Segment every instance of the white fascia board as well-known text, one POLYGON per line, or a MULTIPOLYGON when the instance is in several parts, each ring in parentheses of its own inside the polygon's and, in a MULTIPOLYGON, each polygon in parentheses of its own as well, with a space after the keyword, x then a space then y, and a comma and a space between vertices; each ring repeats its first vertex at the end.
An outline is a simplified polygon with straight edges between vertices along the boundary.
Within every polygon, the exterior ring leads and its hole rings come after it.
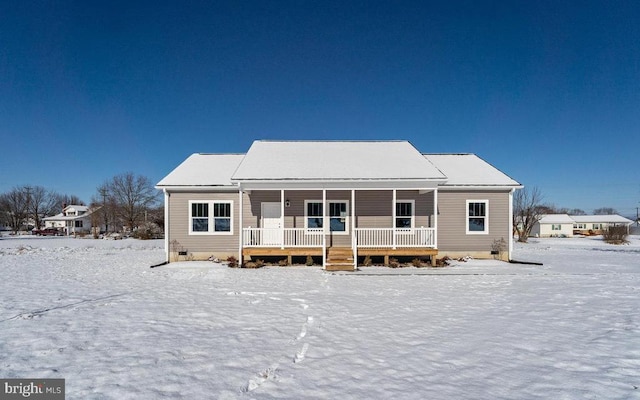
POLYGON ((337 181, 317 182, 295 181, 271 181, 267 182, 263 181, 243 181, 239 183, 243 190, 274 190, 278 189, 293 190, 311 190, 334 189, 347 190, 352 189, 357 190, 398 189, 403 189, 424 190, 437 188, 440 181, 412 181, 401 180, 397 181, 337 181))
POLYGON ((234 192, 238 191, 238 186, 227 186, 209 185, 211 186, 203 185, 199 185, 197 186, 155 186, 156 189, 162 190, 168 192, 184 192, 219 191, 225 191, 234 192))
POLYGON ((472 190, 506 190, 521 189, 525 186, 521 185, 515 186, 516 185, 511 186, 505 185, 441 185, 437 187, 442 190, 453 190, 457 191, 472 190))

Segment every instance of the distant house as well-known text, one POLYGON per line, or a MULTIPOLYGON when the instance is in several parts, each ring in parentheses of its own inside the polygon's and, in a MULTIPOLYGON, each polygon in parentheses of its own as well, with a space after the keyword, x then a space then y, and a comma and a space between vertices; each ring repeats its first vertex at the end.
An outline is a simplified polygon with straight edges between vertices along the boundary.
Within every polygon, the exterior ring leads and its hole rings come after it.
POLYGON ((547 214, 542 216, 532 229, 531 235, 538 237, 572 237, 575 235, 600 235, 610 226, 617 226, 621 225, 629 227, 634 222, 618 215, 578 215, 556 214, 547 214))
POLYGON ((64 234, 69 235, 90 233, 92 228, 91 214, 100 208, 99 207, 93 209, 83 205, 68 205, 63 208, 62 212, 54 216, 48 217, 43 219, 45 223, 45 228, 57 228, 62 230, 64 234))
POLYGON ((547 214, 542 216, 534 225, 531 232, 531 235, 537 237, 573 237, 573 228, 575 221, 568 214, 547 214))
POLYGON ((592 235, 600 235, 610 226, 626 226, 628 233, 630 226, 635 222, 619 215, 577 215, 571 217, 575 222, 573 228, 575 234, 592 235))
POLYGON ((165 245, 167 262, 180 254, 188 254, 194 259, 235 257, 241 260, 271 256, 288 258, 309 256, 321 259, 324 267, 331 270, 356 268, 358 257, 383 257, 386 263, 390 257, 430 257, 433 262, 442 255, 484 257, 501 256, 506 259, 511 255, 512 194, 520 184, 473 154, 422 154, 407 141, 255 141, 246 154, 193 154, 158 183, 156 187, 163 190, 165 199, 165 245))

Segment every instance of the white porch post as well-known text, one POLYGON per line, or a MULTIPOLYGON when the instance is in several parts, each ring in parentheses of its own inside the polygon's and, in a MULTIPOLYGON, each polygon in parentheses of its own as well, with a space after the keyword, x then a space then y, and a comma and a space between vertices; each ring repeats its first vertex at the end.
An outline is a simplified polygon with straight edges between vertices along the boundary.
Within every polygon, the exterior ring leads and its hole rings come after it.
POLYGON ((355 191, 353 188, 351 191, 351 225, 352 245, 352 249, 354 260, 354 270, 358 269, 357 268, 357 259, 358 255, 357 248, 356 228, 355 210, 356 207, 355 202, 355 191))
POLYGON ((511 189, 509 193, 509 211, 508 234, 509 232, 508 239, 508 260, 511 260, 512 256, 513 246, 513 196, 515 189, 511 189))
POLYGON ((284 221, 285 221, 284 217, 285 205, 284 206, 285 198, 285 190, 281 188, 281 197, 280 204, 281 208, 280 227, 280 235, 281 249, 285 249, 284 242, 284 236, 285 238, 284 231, 285 225, 284 221))
POLYGON ((395 251, 396 247, 396 208, 397 194, 397 190, 393 188, 392 195, 392 229, 393 227, 392 236, 392 247, 395 251))
POLYGON ((323 269, 326 269, 326 259, 327 253, 326 240, 327 230, 326 232, 327 227, 326 220, 326 189, 322 189, 322 202, 323 206, 322 208, 322 212, 323 230, 322 228, 323 236, 322 243, 323 255, 322 260, 323 258, 323 269))
POLYGON ((434 244, 434 248, 438 249, 438 195, 438 189, 436 188, 435 187, 433 197, 434 195, 434 244))
POLYGON ((238 260, 238 265, 242 266, 243 260, 244 233, 243 220, 243 191, 241 187, 239 187, 239 211, 238 209, 239 217, 239 242, 238 255, 239 253, 238 260))
POLYGON ((165 187, 163 190, 164 194, 164 235, 165 239, 164 239, 166 262, 170 262, 170 251, 169 246, 170 242, 170 238, 169 225, 170 227, 169 218, 170 218, 169 207, 170 196, 168 192, 165 187))

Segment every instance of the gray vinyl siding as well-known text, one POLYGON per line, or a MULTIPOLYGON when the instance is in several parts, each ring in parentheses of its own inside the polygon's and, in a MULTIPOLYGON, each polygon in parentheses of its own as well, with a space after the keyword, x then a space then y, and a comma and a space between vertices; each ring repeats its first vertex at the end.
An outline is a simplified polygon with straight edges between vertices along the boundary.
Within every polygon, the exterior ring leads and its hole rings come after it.
MULTIPOLYGON (((383 191, 356 191, 356 222, 358 228, 390 228, 394 226, 393 219, 393 194, 391 190, 383 191)), ((433 192, 421 194, 417 191, 396 191, 396 200, 414 200, 415 204, 414 217, 414 227, 432 227, 434 211, 433 192)))
MULTIPOLYGON (((238 253, 240 226, 238 192, 171 192, 169 199, 169 217, 170 221, 169 242, 176 241, 187 252, 238 253), (211 201, 213 200, 225 200, 233 202, 233 235, 189 235, 189 201, 211 201)), ((393 228, 393 195, 391 190, 367 191, 355 191, 356 199, 356 228, 393 228)), ((322 200, 322 190, 286 190, 284 198, 289 201, 289 207, 285 207, 285 228, 303 228, 305 224, 305 200, 322 200)), ((261 228, 261 206, 263 202, 281 202, 281 194, 280 190, 255 190, 243 195, 243 227, 261 228)), ((397 190, 397 200, 415 200, 414 223, 415 227, 433 227, 433 192, 421 194, 417 191, 405 191, 397 190)), ((327 194, 327 200, 343 200, 348 202, 349 230, 353 227, 352 215, 351 190, 334 191, 330 190, 327 194)), ((328 246, 351 246, 351 235, 335 233, 327 236, 328 246)), ((464 213, 464 199, 463 206, 457 213, 464 213)), ((462 232, 464 232, 464 219, 462 219, 462 232)))
POLYGON ((239 225, 238 192, 196 192, 192 193, 172 192, 169 199, 169 208, 170 224, 169 241, 170 251, 172 251, 172 242, 176 241, 185 251, 192 252, 210 252, 213 254, 217 252, 233 252, 237 253, 239 242, 239 233, 240 229, 239 225), (224 200, 233 201, 232 231, 232 235, 189 235, 189 201, 199 201, 224 200))
POLYGON ((438 193, 438 248, 443 251, 491 251, 491 246, 495 240, 503 239, 508 243, 511 232, 509 217, 509 191, 448 191, 440 189, 438 193), (467 200, 488 200, 489 226, 488 234, 466 234, 467 200))

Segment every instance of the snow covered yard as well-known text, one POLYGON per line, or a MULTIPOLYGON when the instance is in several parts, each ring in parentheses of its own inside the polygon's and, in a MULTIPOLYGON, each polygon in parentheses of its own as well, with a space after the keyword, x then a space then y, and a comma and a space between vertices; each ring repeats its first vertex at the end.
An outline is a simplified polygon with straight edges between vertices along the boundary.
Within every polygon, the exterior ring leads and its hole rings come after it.
POLYGON ((0 378, 66 378, 67 399, 153 399, 157 398, 268 399, 330 398, 351 399, 619 399, 640 398, 640 240, 634 236, 630 245, 612 246, 592 238, 532 239, 528 245, 516 245, 516 259, 544 262, 538 266, 474 260, 441 269, 391 269, 372 267, 348 274, 327 274, 317 267, 275 267, 252 270, 233 269, 207 262, 176 263, 153 269, 148 267, 163 260, 162 241, 5 237, 0 239, 0 378))

